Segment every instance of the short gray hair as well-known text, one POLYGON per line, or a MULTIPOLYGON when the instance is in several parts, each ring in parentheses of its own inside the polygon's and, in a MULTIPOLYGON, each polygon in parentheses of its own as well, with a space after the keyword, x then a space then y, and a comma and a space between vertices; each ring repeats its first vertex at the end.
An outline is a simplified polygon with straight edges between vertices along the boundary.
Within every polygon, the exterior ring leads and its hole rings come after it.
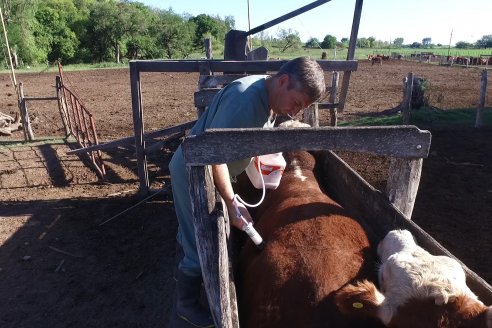
POLYGON ((313 102, 314 102, 321 98, 325 91, 326 87, 325 85, 324 72, 321 67, 316 61, 306 57, 299 57, 289 61, 282 66, 276 75, 278 76, 286 73, 289 77, 289 87, 303 92, 307 94, 313 102))

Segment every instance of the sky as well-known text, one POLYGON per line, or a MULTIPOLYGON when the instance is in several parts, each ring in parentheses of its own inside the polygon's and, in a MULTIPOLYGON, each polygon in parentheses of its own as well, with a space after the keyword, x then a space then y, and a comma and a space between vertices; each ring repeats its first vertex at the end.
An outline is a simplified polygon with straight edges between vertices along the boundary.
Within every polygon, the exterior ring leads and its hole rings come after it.
MULTIPOLYGON (((485 35, 492 35, 492 0, 486 0, 365 0, 363 6, 358 37, 374 37, 378 40, 390 42, 399 37, 404 38, 404 44, 410 44, 414 42, 422 42, 423 38, 430 37, 435 44, 452 45, 459 41, 474 43, 485 35)), ((248 20, 248 0, 136 0, 149 6, 161 9, 171 9, 178 14, 190 14, 194 16, 201 14, 218 15, 222 18, 233 16, 238 30, 247 31, 310 3, 315 0, 249 0, 249 24, 248 20)), ((328 34, 335 36, 339 42, 343 38, 349 38, 352 24, 355 0, 333 0, 266 30, 270 36, 276 36, 279 29, 291 29, 298 32, 303 43, 313 37, 321 41, 328 34)))

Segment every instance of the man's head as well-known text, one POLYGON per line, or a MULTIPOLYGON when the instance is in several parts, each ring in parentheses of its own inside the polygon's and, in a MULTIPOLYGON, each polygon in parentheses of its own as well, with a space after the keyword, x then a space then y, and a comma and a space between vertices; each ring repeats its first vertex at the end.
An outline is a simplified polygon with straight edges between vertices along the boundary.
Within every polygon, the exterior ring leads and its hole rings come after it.
POLYGON ((282 115, 295 115, 302 109, 307 107, 321 97, 325 91, 325 86, 324 73, 322 69, 316 61, 305 57, 300 57, 289 61, 283 65, 277 73, 271 80, 272 87, 268 87, 269 97, 269 107, 276 113, 282 115))

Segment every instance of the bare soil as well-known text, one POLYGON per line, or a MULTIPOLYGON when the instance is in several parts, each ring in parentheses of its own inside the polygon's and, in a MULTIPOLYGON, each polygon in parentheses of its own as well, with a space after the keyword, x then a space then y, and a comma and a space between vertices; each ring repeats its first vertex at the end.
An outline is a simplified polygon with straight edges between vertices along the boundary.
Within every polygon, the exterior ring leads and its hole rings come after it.
MULTIPOLYGON (((23 143, 21 130, 0 140, 0 327, 166 327, 170 316, 174 285, 172 276, 175 258, 175 237, 177 226, 173 207, 167 163, 179 141, 174 142, 150 158, 150 177, 154 187, 164 187, 163 191, 139 205, 137 172, 133 149, 121 147, 103 153, 108 175, 108 183, 101 183, 97 176, 79 156, 65 154, 71 145, 63 141, 63 127, 55 101, 30 101, 28 106, 37 142, 23 143)), ((492 129, 463 128, 458 130, 432 130, 432 144, 429 158, 425 159, 420 187, 412 219, 487 281, 492 284, 492 219, 492 129)), ((378 67, 361 61, 358 71, 353 74, 346 108, 341 120, 346 120, 394 107, 401 101, 404 76, 410 72, 428 79, 430 86, 429 95, 431 104, 445 110, 476 106, 479 98, 480 69, 439 66, 400 61, 389 61, 378 67)), ((65 84, 76 92, 95 117, 99 140, 105 142, 133 134, 129 71, 124 68, 92 71, 64 72, 65 84)), ((147 73, 142 76, 142 88, 146 132, 194 119, 193 93, 196 89, 198 73, 147 73)), ((388 159, 364 154, 343 153, 343 157, 374 186, 384 190, 388 167, 388 159)), ((26 96, 55 96, 55 70, 45 72, 18 74, 17 80, 23 82, 26 96)), ((17 111, 17 101, 9 75, 0 74, 0 111, 13 116, 17 111)), ((489 86, 487 104, 491 104, 492 91, 489 86)), ((326 116, 322 116, 322 125, 327 125, 326 116)))

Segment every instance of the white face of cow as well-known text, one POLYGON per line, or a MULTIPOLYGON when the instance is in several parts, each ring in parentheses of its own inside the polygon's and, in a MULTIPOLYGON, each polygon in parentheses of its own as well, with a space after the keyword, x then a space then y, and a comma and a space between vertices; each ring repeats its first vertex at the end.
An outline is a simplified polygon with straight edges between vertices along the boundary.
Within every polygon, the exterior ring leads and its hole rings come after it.
POLYGON ((405 249, 409 250, 417 246, 413 237, 408 230, 391 230, 386 236, 379 244, 377 250, 378 255, 383 263, 391 255, 401 251, 405 249))
POLYGON ((410 232, 405 230, 395 230, 388 233, 378 246, 378 254, 381 259, 381 265, 379 271, 379 292, 372 283, 366 282, 355 285, 348 285, 338 292, 337 299, 338 307, 345 313, 354 314, 363 311, 377 317, 387 326, 392 325, 396 327, 448 327, 436 325, 440 318, 454 322, 449 326, 456 327, 485 327, 492 328, 492 307, 487 308, 467 286, 465 272, 458 261, 448 256, 434 256, 416 244, 410 232), (466 326, 454 325, 461 320, 469 321, 466 326), (421 313, 429 311, 428 316, 421 313), (424 303, 433 300, 433 303, 424 303))

